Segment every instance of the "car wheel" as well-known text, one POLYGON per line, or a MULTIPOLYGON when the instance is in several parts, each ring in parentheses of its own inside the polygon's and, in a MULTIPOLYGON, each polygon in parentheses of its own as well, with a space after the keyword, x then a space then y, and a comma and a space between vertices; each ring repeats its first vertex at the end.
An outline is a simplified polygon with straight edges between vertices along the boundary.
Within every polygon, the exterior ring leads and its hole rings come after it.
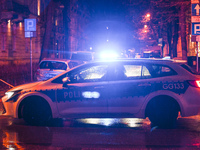
POLYGON ((30 100, 27 101, 22 105, 21 110, 22 117, 24 120, 26 122, 31 125, 47 125, 48 121, 52 118, 51 112, 49 106, 45 103, 47 102, 40 100, 41 101, 34 100, 36 101, 30 100))
POLYGON ((179 111, 176 103, 169 99, 167 100, 156 100, 151 103, 148 109, 148 115, 149 119, 151 122, 152 127, 157 126, 161 128, 174 128, 175 126, 179 111))

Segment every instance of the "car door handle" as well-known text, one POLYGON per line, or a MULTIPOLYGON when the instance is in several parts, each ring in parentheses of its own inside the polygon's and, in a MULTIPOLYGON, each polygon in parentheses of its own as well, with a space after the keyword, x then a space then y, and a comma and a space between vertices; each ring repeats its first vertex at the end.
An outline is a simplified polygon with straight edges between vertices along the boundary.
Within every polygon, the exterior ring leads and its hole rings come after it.
POLYGON ((147 83, 143 83, 145 84, 140 84, 137 86, 151 86, 151 84, 147 83))

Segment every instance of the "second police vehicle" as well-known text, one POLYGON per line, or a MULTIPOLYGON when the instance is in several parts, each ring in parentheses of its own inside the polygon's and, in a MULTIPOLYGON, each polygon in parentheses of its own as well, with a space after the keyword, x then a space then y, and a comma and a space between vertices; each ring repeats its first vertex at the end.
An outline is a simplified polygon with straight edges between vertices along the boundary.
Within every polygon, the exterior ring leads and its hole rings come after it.
POLYGON ((125 60, 106 61, 97 61, 84 64, 74 68, 46 81, 42 81, 18 86, 8 90, 2 100, 4 107, 4 115, 16 118, 22 118, 28 123, 32 125, 45 125, 53 118, 88 118, 92 117, 105 118, 111 117, 124 118, 144 118, 148 117, 153 125, 171 127, 175 124, 179 112, 182 117, 196 115, 198 114, 200 106, 200 76, 196 74, 184 63, 171 60, 137 59, 125 60))

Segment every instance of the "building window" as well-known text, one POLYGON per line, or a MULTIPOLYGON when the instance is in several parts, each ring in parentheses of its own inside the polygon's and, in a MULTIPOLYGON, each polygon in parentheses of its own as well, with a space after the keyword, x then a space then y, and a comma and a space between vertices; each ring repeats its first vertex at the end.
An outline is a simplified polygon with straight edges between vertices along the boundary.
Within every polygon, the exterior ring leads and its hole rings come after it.
POLYGON ((15 23, 13 23, 12 28, 12 39, 13 51, 16 51, 16 28, 17 28, 15 23))
POLYGON ((16 35, 13 35, 13 51, 16 51, 16 35))
POLYGON ((5 33, 1 34, 2 36, 2 51, 5 51, 5 42, 6 44, 5 37, 5 33))
POLYGON ((2 25, 2 35, 1 33, 2 39, 2 51, 6 51, 6 34, 7 26, 5 22, 3 22, 2 25))
POLYGON ((56 17, 55 22, 55 26, 59 25, 58 24, 58 21, 56 17))

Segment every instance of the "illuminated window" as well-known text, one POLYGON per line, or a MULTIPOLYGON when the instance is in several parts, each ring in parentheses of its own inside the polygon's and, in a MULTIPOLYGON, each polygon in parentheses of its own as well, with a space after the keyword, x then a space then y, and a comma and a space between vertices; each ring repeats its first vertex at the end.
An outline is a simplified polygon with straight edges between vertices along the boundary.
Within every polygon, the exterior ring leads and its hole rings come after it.
POLYGON ((8 28, 11 28, 11 22, 12 21, 8 20, 8 28))
POLYGON ((38 16, 40 16, 40 0, 38 0, 37 9, 38 13, 37 11, 38 16))
POLYGON ((19 25, 20 31, 22 28, 22 22, 20 22, 19 25))
POLYGON ((57 18, 55 21, 55 26, 59 25, 58 24, 57 18))

